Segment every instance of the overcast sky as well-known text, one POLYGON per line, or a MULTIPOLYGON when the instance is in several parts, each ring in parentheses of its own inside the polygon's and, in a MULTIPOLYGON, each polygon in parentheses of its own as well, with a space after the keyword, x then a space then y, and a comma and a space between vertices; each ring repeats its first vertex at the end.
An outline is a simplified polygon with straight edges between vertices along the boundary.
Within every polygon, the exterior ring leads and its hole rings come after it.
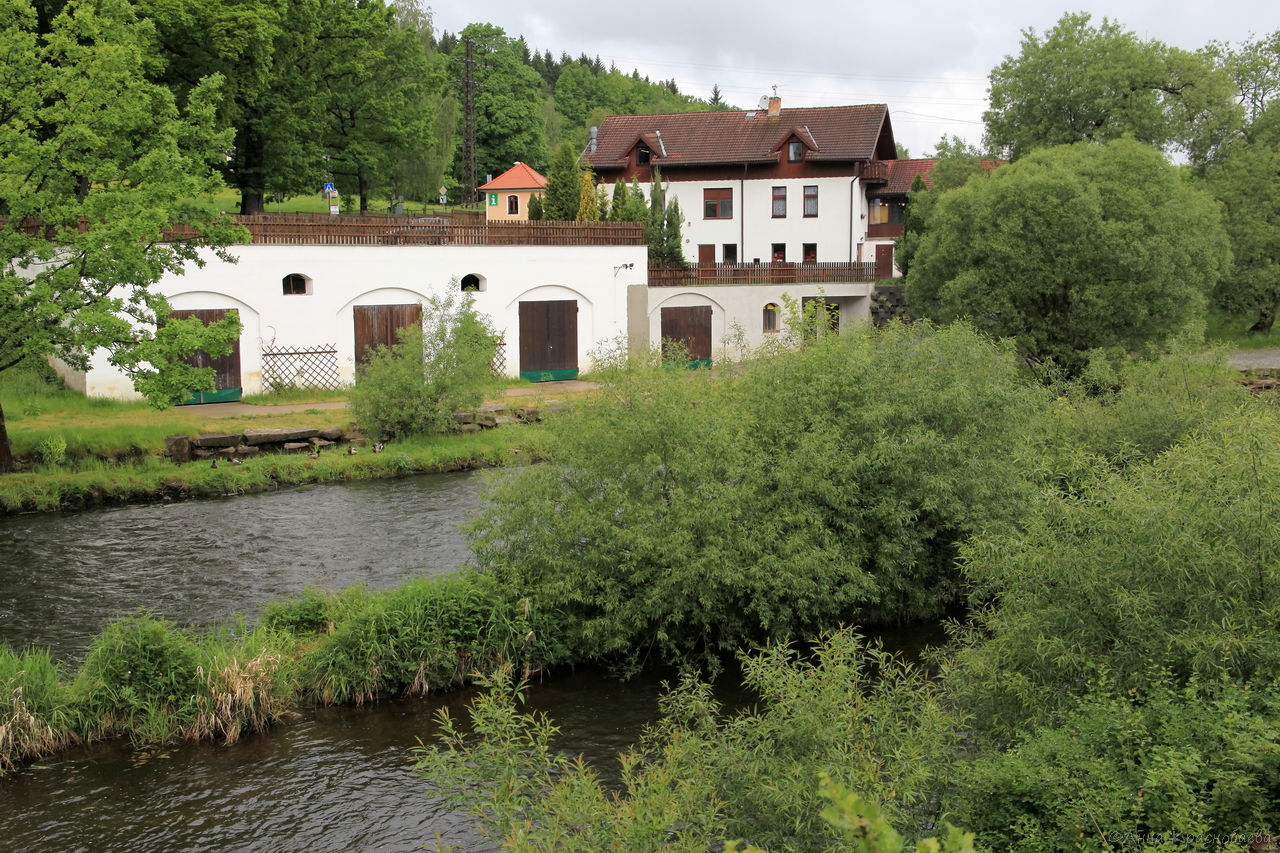
POLYGON ((1142 37, 1193 50, 1214 40, 1236 43, 1280 29, 1280 3, 1270 0, 1237 0, 1087 3, 1064 6, 1033 0, 952 0, 946 4, 908 0, 879 4, 808 0, 804 2, 702 2, 694 0, 672 4, 567 2, 563 0, 421 0, 432 9, 436 30, 456 33, 473 21, 495 24, 512 37, 523 36, 532 50, 595 56, 627 73, 634 69, 655 81, 675 78, 682 93, 708 98, 715 83, 728 103, 751 109, 776 86, 784 107, 888 103, 896 139, 918 157, 931 152, 943 133, 980 143, 989 71, 1006 56, 1018 52, 1023 30, 1047 31, 1068 11, 1089 11, 1097 24, 1106 15, 1142 37))

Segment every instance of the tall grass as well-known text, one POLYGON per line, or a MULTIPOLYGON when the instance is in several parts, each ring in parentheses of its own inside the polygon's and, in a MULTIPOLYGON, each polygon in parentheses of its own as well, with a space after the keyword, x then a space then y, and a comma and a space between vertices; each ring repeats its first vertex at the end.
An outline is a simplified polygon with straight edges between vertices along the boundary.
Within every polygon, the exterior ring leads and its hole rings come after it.
POLYGON ((111 624, 93 640, 81 669, 69 678, 45 650, 31 650, 18 654, 0 645, 0 773, 78 742, 125 736, 138 745, 214 740, 229 743, 290 716, 302 701, 363 703, 391 694, 422 695, 467 683, 474 674, 510 664, 527 674, 571 656, 562 639, 567 634, 559 616, 540 612, 528 601, 513 601, 491 578, 475 573, 411 580, 399 589, 374 594, 358 586, 334 594, 310 588, 295 599, 269 604, 259 625, 249 630, 243 623, 198 634, 141 612, 111 624))
POLYGON ((1227 344, 1236 349, 1257 349, 1280 347, 1280 333, 1261 333, 1248 331, 1257 319, 1256 315, 1240 315, 1230 314, 1219 308, 1210 308, 1207 314, 1205 335, 1208 342, 1227 344))

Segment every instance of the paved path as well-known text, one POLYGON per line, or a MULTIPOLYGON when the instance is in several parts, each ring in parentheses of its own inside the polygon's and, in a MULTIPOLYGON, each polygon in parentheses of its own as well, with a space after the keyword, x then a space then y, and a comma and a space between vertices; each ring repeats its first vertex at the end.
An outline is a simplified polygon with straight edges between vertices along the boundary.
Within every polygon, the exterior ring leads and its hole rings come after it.
MULTIPOLYGON (((212 418, 232 417, 290 413, 314 410, 336 410, 348 408, 346 401, 333 401, 292 404, 262 405, 239 403, 210 403, 182 407, 184 411, 188 411, 212 418)), ((531 401, 551 399, 556 396, 586 391, 598 387, 596 383, 579 380, 565 380, 539 383, 535 385, 521 386, 506 389, 496 401, 523 399, 531 401)))
POLYGON ((1243 370, 1250 369, 1280 369, 1280 348, 1269 348, 1267 349, 1245 350, 1237 351, 1229 360, 1229 365, 1243 370))

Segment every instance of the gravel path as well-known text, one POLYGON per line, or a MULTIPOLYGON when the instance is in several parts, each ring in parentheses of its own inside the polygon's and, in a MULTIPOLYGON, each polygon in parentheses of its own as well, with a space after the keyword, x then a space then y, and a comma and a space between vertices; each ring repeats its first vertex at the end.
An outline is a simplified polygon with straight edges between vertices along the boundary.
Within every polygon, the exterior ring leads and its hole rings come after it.
POLYGON ((1268 349, 1244 350, 1237 351, 1228 361, 1231 366, 1242 370, 1253 369, 1280 369, 1280 348, 1266 348, 1268 349))

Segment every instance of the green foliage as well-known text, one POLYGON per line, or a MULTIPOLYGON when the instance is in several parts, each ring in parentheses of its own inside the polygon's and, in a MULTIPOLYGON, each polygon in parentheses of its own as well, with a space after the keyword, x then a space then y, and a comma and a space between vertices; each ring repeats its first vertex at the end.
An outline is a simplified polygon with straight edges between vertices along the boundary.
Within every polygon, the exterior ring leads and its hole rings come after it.
POLYGON ((529 221, 540 221, 544 219, 543 196, 540 194, 533 194, 529 201, 527 210, 528 214, 529 221))
POLYGON ((552 221, 571 221, 575 219, 580 200, 582 183, 581 170, 577 164, 577 156, 571 144, 563 141, 555 150, 547 177, 547 183, 543 201, 543 218, 552 221))
POLYGON ((1271 683, 1252 688, 1228 680, 1180 684, 1166 672, 1151 672, 1144 687, 1121 691, 1103 679, 1068 708, 1061 722, 1036 728, 1003 751, 961 766, 951 813, 955 819, 977 831, 985 846, 1012 851, 1243 849, 1255 830, 1280 825, 1280 686, 1271 683))
MULTIPOLYGON (((213 353, 239 330, 234 318, 206 330, 183 323, 155 324, 170 313, 164 299, 148 288, 163 275, 197 261, 199 246, 220 246, 243 237, 243 229, 184 200, 216 191, 220 185, 212 168, 221 161, 229 137, 214 130, 214 106, 219 96, 219 79, 203 80, 191 90, 182 114, 169 91, 146 80, 149 28, 124 1, 68 4, 40 33, 34 8, 21 0, 0 3, 0 46, 14 72, 0 81, 0 101, 8 105, 0 136, 0 209, 7 217, 0 233, 0 371, 32 358, 54 355, 80 369, 99 346, 108 349, 112 363, 132 378, 137 388, 160 405, 171 404, 194 388, 212 387, 212 371, 189 367, 182 359, 199 347, 213 353), (195 236, 162 242, 168 228, 186 225, 195 236)), ((10 467, 8 442, 0 428, 0 471, 10 467)))
POLYGON ((94 639, 74 688, 84 699, 87 715, 95 721, 101 735, 127 731, 139 742, 160 742, 174 737, 195 719, 195 698, 202 690, 198 648, 194 638, 161 620, 141 613, 112 624, 94 639))
POLYGON ((78 711, 63 678, 62 667, 52 659, 47 650, 33 648, 18 655, 6 646, 0 646, 0 773, 13 769, 18 764, 64 748, 77 742, 80 720, 78 711))
POLYGON ((899 620, 933 616, 957 597, 957 579, 952 566, 956 540, 986 527, 1007 524, 1021 513, 1026 493, 1015 463, 1041 396, 1020 379, 1012 356, 961 326, 943 330, 895 325, 879 333, 822 336, 798 350, 777 354, 720 377, 641 364, 617 373, 593 403, 549 422, 548 464, 521 470, 495 484, 475 525, 476 562, 516 595, 573 615, 576 646, 584 656, 712 655, 756 641, 804 634, 843 620, 899 620))
POLYGON ((423 326, 399 329, 397 344, 390 348, 376 347, 368 354, 367 362, 358 369, 356 383, 350 394, 350 406, 357 420, 371 436, 386 440, 417 434, 454 432, 458 425, 452 414, 458 409, 477 406, 493 383, 492 365, 499 341, 488 319, 475 311, 471 294, 460 294, 455 281, 444 296, 432 296, 425 307, 423 326))
POLYGON ((438 746, 417 749, 418 768, 450 802, 469 804, 491 838, 504 840, 504 849, 520 851, 676 850, 703 851, 725 839, 747 839, 770 850, 859 850, 858 841, 821 816, 822 800, 836 793, 845 805, 849 790, 886 799, 885 816, 914 825, 932 807, 915 793, 928 787, 934 761, 954 734, 926 676, 845 631, 823 638, 806 660, 781 645, 744 660, 744 682, 761 695, 760 708, 725 718, 706 685, 689 675, 662 700, 663 716, 634 750, 619 757, 622 775, 618 790, 608 793, 591 771, 550 748, 556 729, 545 717, 520 713, 524 685, 513 685, 509 672, 499 673, 472 705, 469 731, 443 713, 438 746), (820 776, 835 782, 819 788, 820 776))
POLYGON ((599 202, 596 191, 593 173, 587 169, 581 172, 579 203, 575 217, 575 221, 590 222, 596 222, 601 220, 599 202))
POLYGON ((1114 472, 1097 471, 1090 482, 1080 477, 1073 491, 1049 495, 1019 534, 972 539, 961 549, 965 573, 973 586, 974 624, 955 660, 951 686, 961 704, 977 714, 983 729, 1000 738, 1025 720, 1041 720, 1102 674, 1120 690, 1141 689, 1154 669, 1166 668, 1177 685, 1196 679, 1215 684, 1221 676, 1265 682, 1280 674, 1280 645, 1273 627, 1280 611, 1276 596, 1280 547, 1273 519, 1280 487, 1280 419, 1272 408, 1252 403, 1207 424, 1188 423, 1192 434, 1151 461, 1114 472))
POLYGON ((655 168, 652 183, 650 188, 648 213, 645 221, 645 240, 648 247, 649 260, 650 264, 671 265, 686 265, 681 236, 682 215, 679 209, 678 200, 667 203, 660 170, 655 168))
POLYGON ((906 285, 912 313, 942 322, 968 316, 983 332, 1016 339, 1019 353, 1035 362, 1050 360, 1072 371, 1080 370, 1089 349, 1135 351, 1192 329, 1202 321, 1206 297, 1229 266, 1230 253, 1214 200, 1184 181, 1177 170, 1156 151, 1127 138, 1104 145, 1075 145, 1043 150, 942 195, 928 218, 928 229, 913 260, 906 285))
MULTIPOLYGON (((322 702, 362 702, 396 692, 419 695, 464 683, 476 673, 490 671, 502 665, 518 666, 528 674, 567 655, 562 643, 563 628, 554 614, 535 609, 529 601, 509 603, 492 579, 475 573, 413 580, 396 590, 347 602, 356 603, 306 655, 301 663, 303 681, 322 702)), ((290 616, 300 628, 315 605, 305 600, 290 616)), ((286 621, 278 610, 272 617, 276 625, 286 621)))
POLYGON ((37 449, 38 454, 41 460, 46 466, 55 467, 63 464, 66 460, 67 442, 60 434, 47 437, 40 442, 37 449))
POLYGON ((1190 155, 1193 161, 1205 162, 1215 147, 1240 129, 1241 115, 1232 78, 1206 53, 1190 53, 1153 41, 1143 41, 1116 22, 1105 18, 1099 26, 1092 26, 1089 13, 1067 13, 1042 37, 1025 29, 1019 56, 1007 56, 990 74, 990 107, 984 114, 987 147, 1015 161, 1035 149, 1079 142, 1107 142, 1127 135, 1160 149, 1173 145, 1190 155))
POLYGON ((1269 333, 1280 305, 1280 194, 1275 176, 1280 168, 1280 107, 1271 106, 1259 115, 1246 136, 1227 148, 1223 157, 1207 171, 1208 185, 1223 205, 1224 222, 1231 244, 1234 262, 1230 275, 1223 278, 1214 294, 1215 302, 1229 311, 1253 314, 1257 319, 1251 331, 1269 333))

